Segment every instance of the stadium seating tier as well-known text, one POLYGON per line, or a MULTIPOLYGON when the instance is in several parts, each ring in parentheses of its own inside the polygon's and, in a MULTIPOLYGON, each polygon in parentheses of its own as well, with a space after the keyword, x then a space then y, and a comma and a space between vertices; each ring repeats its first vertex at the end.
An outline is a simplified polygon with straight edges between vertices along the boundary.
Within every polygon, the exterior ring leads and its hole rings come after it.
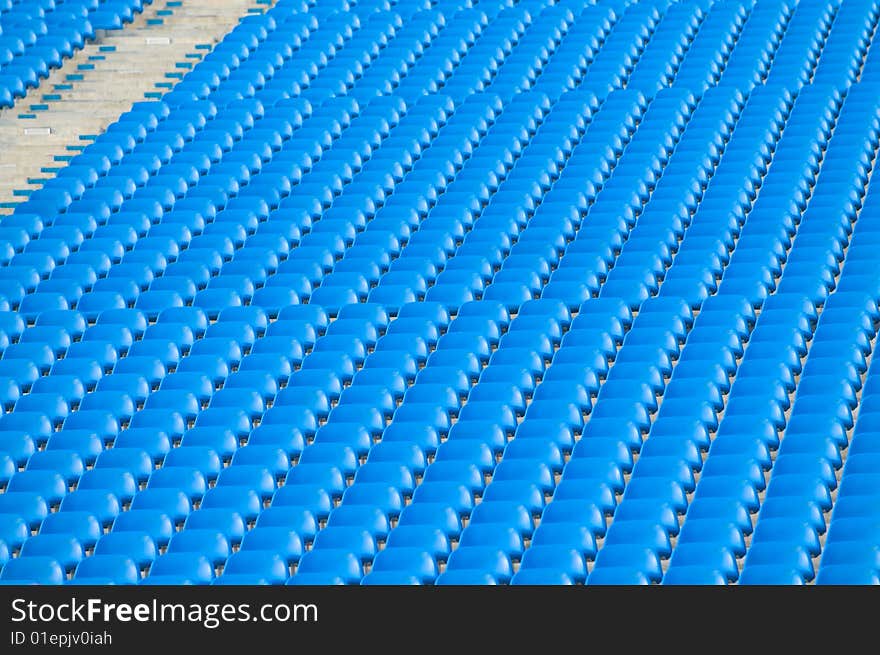
MULTIPOLYGON (((488 0, 278 0, 263 12, 248 15, 162 98, 136 103, 0 224, 0 583, 361 585, 879 584, 880 368, 871 360, 880 316, 880 191, 871 181, 880 139, 880 55, 877 0, 488 0)), ((98 29, 122 28, 141 0, 0 0, 0 104, 10 104, 98 29)))

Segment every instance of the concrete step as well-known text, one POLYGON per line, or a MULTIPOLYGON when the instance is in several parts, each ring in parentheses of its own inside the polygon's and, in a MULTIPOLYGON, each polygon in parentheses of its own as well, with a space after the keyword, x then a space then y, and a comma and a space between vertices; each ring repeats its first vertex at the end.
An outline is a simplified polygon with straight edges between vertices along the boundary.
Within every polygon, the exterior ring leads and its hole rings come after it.
POLYGON ((70 148, 87 146, 90 141, 79 137, 100 134, 135 102, 142 100, 150 94, 169 90, 156 84, 177 83, 174 74, 185 74, 188 68, 179 64, 194 65, 248 13, 270 7, 255 0, 185 0, 180 4, 157 0, 122 30, 96 33, 96 41, 89 43, 11 109, 0 111, 0 215, 11 213, 15 203, 25 200, 27 191, 39 188, 37 180, 51 177, 44 169, 64 166, 55 158, 77 154, 70 148))

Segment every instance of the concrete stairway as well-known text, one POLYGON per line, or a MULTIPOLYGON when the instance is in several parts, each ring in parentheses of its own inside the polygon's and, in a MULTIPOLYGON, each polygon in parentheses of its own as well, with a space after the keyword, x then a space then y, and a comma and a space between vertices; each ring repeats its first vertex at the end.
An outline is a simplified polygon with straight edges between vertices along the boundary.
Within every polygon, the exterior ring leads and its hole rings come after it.
POLYGON ((137 101, 158 96, 169 89, 248 13, 262 11, 275 3, 270 0, 156 0, 122 30, 102 32, 26 97, 18 101, 14 108, 0 112, 0 215, 9 213, 59 167, 137 101))

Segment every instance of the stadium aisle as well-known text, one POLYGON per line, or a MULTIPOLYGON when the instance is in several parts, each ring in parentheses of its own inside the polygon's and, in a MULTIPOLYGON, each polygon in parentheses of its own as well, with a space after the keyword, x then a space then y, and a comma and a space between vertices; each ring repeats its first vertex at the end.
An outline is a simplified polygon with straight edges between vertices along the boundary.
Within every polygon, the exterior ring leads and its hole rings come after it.
MULTIPOLYGON (((59 59, 60 67, 48 69, 48 76, 11 107, 0 109, 0 215, 7 214, 63 165, 63 161, 87 144, 91 136, 100 134, 135 102, 159 96, 196 63, 250 10, 265 8, 253 0, 189 0, 183 2, 156 0, 118 28, 98 30, 95 39, 86 42, 67 59, 59 59)), ((0 14, 0 26, 5 22, 0 14)))

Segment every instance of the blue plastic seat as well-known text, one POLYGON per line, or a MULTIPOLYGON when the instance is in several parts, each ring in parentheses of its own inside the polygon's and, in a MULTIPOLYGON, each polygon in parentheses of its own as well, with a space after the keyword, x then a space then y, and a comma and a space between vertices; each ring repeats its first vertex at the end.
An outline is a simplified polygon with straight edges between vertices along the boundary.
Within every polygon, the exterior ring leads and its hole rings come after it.
POLYGON ((16 558, 7 562, 0 573, 0 580, 9 583, 28 584, 61 585, 65 579, 65 572, 61 565, 52 557, 44 556, 23 558, 16 558))
POLYGON ((187 530, 200 530, 216 532, 224 536, 231 545, 240 544, 245 535, 246 529, 246 519, 234 508, 226 507, 222 508, 201 508, 196 512, 191 513, 186 519, 183 527, 187 530))
POLYGON ((79 564, 74 575, 73 584, 96 584, 100 581, 105 584, 119 584, 130 585, 137 584, 140 580, 140 572, 134 560, 124 554, 104 555, 90 557, 79 564))
POLYGON ((214 576, 214 570, 208 558, 203 555, 195 555, 191 553, 173 553, 169 552, 157 558, 150 568, 150 577, 155 578, 159 576, 175 576, 186 580, 193 584, 205 584, 210 583, 214 576))
POLYGON ((153 563, 158 555, 158 549, 154 540, 147 531, 114 531, 102 536, 95 547, 94 556, 113 556, 129 558, 137 568, 139 577, 139 572, 153 563))
POLYGON ((59 512, 47 516, 40 527, 40 535, 54 534, 71 535, 83 549, 93 548, 102 534, 102 527, 96 518, 87 512, 59 512))
POLYGON ((450 557, 447 563, 447 571, 452 572, 470 570, 487 574, 497 581, 509 581, 513 573, 509 558, 500 550, 493 547, 482 546, 457 549, 450 557))
POLYGON ((21 550, 20 554, 21 558, 42 557, 52 558, 67 572, 75 569, 85 556, 82 544, 71 535, 63 533, 45 534, 41 533, 32 537, 26 541, 21 550))
POLYGON ((311 551, 303 556, 299 564, 294 581, 301 574, 330 574, 340 577, 344 584, 358 583, 364 574, 360 562, 354 554, 346 550, 334 549, 311 551))

